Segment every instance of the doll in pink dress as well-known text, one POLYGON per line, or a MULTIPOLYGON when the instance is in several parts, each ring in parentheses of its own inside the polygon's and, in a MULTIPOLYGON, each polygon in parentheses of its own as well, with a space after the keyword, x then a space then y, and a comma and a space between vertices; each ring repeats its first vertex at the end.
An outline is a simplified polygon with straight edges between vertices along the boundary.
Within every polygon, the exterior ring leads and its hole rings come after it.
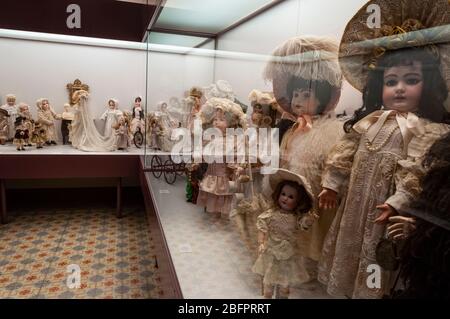
MULTIPOLYGON (((203 148, 203 157, 205 161, 205 155, 213 155, 222 154, 222 163, 218 160, 220 156, 215 156, 213 161, 208 161, 208 167, 204 177, 200 183, 200 188, 197 200, 197 205, 205 207, 207 212, 215 214, 218 218, 222 214, 228 216, 231 209, 232 193, 230 189, 230 181, 238 164, 225 162, 225 145, 227 128, 246 128, 246 118, 240 106, 226 99, 220 98, 210 98, 202 107, 199 114, 199 118, 201 118, 204 126, 211 124, 219 134, 203 148)), ((237 145, 233 145, 233 150, 237 149, 237 145)))

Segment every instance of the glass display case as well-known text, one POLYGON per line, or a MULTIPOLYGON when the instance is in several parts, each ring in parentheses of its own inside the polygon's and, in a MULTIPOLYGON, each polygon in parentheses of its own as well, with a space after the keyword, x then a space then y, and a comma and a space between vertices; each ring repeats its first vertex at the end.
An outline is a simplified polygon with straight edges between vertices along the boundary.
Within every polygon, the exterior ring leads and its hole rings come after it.
MULTIPOLYGON (((420 22, 432 0, 409 7, 396 6, 387 0, 347 0, 221 1, 144 0, 112 5, 113 21, 120 21, 123 13, 124 32, 103 18, 103 28, 94 22, 87 0, 63 15, 72 27, 52 35, 39 24, 32 24, 13 30, 0 23, 0 166, 5 167, 0 175, 0 190, 4 189, 3 180, 28 177, 117 177, 118 216, 122 178, 134 176, 143 191, 151 221, 166 256, 163 264, 173 270, 178 298, 333 298, 337 296, 381 298, 392 273, 383 271, 383 288, 366 285, 372 264, 379 267, 376 252, 378 243, 387 236, 385 227, 372 222, 395 213, 406 213, 407 199, 418 197, 418 166, 434 139, 448 131, 445 121, 450 76, 448 15, 434 17, 433 22, 420 22), (441 85, 433 89, 423 84, 434 110, 422 113, 419 88, 413 92, 414 109, 406 95, 387 90, 403 83, 402 92, 424 80, 441 85), (404 63, 403 56, 390 53, 429 45, 434 53, 418 53, 404 63), (341 279, 347 261, 358 270, 341 279), (36 166, 28 155, 44 156, 36 166), (431 61, 431 74, 420 67, 431 61), (409 14, 405 22, 398 10, 403 9, 409 14), (329 257, 324 264, 318 264, 323 254, 329 257), (341 257, 334 260, 336 244, 341 257), (396 67, 409 69, 398 75, 396 67), (53 170, 45 167, 46 155, 53 170), (359 286, 351 289, 356 278, 359 286)), ((433 0, 448 13, 449 1, 433 0)), ((2 221, 6 219, 6 208, 2 208, 2 221)))

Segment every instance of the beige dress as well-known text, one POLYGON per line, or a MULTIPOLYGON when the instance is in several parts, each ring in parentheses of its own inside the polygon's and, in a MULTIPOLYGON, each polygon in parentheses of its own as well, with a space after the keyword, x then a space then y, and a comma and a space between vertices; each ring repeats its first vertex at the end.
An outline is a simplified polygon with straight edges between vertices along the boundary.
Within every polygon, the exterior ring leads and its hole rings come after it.
POLYGON ((372 142, 372 146, 379 146, 386 142, 379 151, 370 151, 366 145, 366 133, 360 134, 354 131, 346 135, 330 154, 323 178, 323 186, 344 195, 334 220, 325 240, 322 258, 319 264, 319 281, 327 285, 328 294, 356 298, 379 298, 388 291, 392 283, 391 273, 381 269, 381 287, 369 288, 367 283, 373 273, 368 266, 376 263, 375 250, 378 243, 385 234, 386 226, 373 223, 380 213, 375 206, 386 203, 398 210, 404 210, 412 198, 419 190, 418 178, 424 173, 421 163, 422 157, 435 140, 449 130, 447 125, 431 123, 423 119, 419 119, 424 131, 420 136, 414 136, 405 148, 404 140, 395 117, 389 117, 381 128, 372 142))
POLYGON ((298 229, 298 216, 294 213, 283 213, 279 208, 271 208, 258 216, 257 223, 258 230, 267 234, 266 248, 258 257, 252 269, 252 271, 262 276, 264 285, 280 285, 283 287, 287 287, 302 284, 306 276, 305 271, 301 266, 299 260, 300 256, 298 253, 296 237, 300 231, 298 229))

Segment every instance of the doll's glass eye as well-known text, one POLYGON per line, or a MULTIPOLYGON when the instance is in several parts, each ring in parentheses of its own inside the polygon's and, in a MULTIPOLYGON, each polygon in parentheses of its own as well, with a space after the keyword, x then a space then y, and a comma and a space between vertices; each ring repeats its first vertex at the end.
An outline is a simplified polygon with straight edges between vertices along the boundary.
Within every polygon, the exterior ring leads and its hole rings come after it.
POLYGON ((398 81, 393 79, 387 81, 386 80, 385 85, 389 87, 393 87, 393 86, 397 85, 398 81))
POLYGON ((406 78, 406 83, 409 85, 414 85, 418 84, 421 80, 420 78, 408 78, 407 80, 406 78))

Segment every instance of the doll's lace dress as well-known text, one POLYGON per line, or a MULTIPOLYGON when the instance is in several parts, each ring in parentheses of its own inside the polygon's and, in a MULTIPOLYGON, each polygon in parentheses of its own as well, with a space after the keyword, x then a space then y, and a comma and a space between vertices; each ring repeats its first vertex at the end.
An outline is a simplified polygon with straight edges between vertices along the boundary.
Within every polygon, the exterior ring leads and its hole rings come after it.
POLYGON ((252 269, 256 273, 263 276, 263 281, 265 285, 273 285, 277 284, 286 287, 302 284, 307 276, 299 261, 300 256, 298 255, 296 247, 296 236, 299 232, 297 224, 298 215, 291 213, 283 213, 278 209, 272 208, 260 215, 257 220, 257 226, 258 230, 267 234, 267 239, 266 248, 258 257, 252 269))

